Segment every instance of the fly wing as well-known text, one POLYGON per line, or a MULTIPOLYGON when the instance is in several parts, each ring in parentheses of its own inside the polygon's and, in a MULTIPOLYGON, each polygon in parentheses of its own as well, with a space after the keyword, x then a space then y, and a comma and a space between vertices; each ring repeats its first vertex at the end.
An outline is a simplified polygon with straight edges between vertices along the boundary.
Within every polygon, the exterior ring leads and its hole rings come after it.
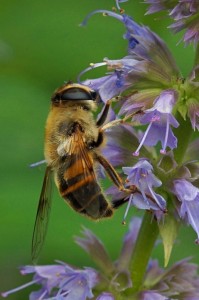
POLYGON ((48 224, 51 207, 52 197, 51 198, 52 185, 51 174, 52 176, 52 171, 50 167, 47 167, 46 170, 41 193, 37 210, 36 218, 34 228, 32 240, 32 261, 35 262, 38 257, 43 245, 47 231, 48 224))
POLYGON ((98 219, 106 216, 111 215, 112 211, 107 201, 102 193, 101 189, 97 181, 95 172, 94 167, 94 161, 92 153, 89 151, 85 142, 83 133, 77 129, 71 137, 68 146, 68 157, 69 165, 63 171, 60 189, 62 197, 78 212, 94 219, 98 219))
POLYGON ((93 158, 92 156, 88 151, 86 143, 85 143, 83 138, 82 133, 80 130, 76 130, 76 131, 71 137, 68 147, 69 151, 68 152, 69 156, 70 166, 64 170, 63 176, 68 185, 67 191, 67 194, 76 190, 77 190, 92 181, 96 182, 96 177, 93 164, 94 164, 93 158))

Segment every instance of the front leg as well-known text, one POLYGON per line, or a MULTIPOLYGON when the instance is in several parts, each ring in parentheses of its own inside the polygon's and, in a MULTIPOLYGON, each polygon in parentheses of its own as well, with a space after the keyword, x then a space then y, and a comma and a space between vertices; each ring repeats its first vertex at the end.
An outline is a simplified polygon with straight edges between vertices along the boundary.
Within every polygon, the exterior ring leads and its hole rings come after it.
POLYGON ((122 124, 126 123, 126 121, 134 116, 139 114, 143 114, 143 111, 141 110, 134 112, 121 119, 116 119, 108 123, 103 125, 100 129, 102 132, 108 129, 109 128, 122 124))
POLYGON ((97 127, 101 127, 104 123, 105 122, 108 115, 109 110, 111 105, 112 100, 110 100, 112 99, 108 100, 103 108, 103 110, 101 115, 97 121, 96 123, 97 127))
POLYGON ((98 137, 96 141, 92 140, 94 141, 88 143, 88 149, 98 148, 103 142, 104 140, 103 132, 101 131, 99 131, 98 137))
POLYGON ((109 177, 112 181, 118 188, 121 191, 129 193, 129 194, 132 193, 132 189, 127 189, 124 187, 122 179, 111 164, 106 160, 103 156, 96 153, 95 154, 95 159, 103 166, 109 177))
POLYGON ((101 115, 97 121, 96 124, 98 128, 99 126, 101 131, 105 131, 107 129, 111 127, 116 126, 122 123, 127 122, 125 121, 137 114, 143 113, 143 111, 141 110, 136 111, 130 114, 122 119, 117 119, 112 121, 108 123, 103 126, 107 118, 109 110, 110 110, 111 104, 113 102, 117 102, 119 98, 120 97, 116 97, 108 100, 103 108, 102 114, 101 115))

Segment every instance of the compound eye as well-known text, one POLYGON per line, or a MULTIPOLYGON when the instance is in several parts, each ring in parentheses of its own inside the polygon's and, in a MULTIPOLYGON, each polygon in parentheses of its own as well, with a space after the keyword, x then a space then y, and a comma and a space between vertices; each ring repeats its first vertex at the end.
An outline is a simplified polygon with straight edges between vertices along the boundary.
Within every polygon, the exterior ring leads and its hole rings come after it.
POLYGON ((94 90, 88 89, 80 87, 75 86, 77 87, 73 87, 62 89, 62 91, 58 91, 53 95, 51 99, 53 103, 58 103, 61 101, 69 101, 86 100, 90 100, 94 101, 97 99, 98 93, 94 90))
POLYGON ((79 88, 70 88, 60 94, 60 100, 66 101, 69 100, 69 101, 72 100, 92 100, 91 96, 88 92, 83 89, 79 88))
POLYGON ((98 95, 96 91, 92 90, 90 93, 93 100, 96 100, 97 96, 98 95))

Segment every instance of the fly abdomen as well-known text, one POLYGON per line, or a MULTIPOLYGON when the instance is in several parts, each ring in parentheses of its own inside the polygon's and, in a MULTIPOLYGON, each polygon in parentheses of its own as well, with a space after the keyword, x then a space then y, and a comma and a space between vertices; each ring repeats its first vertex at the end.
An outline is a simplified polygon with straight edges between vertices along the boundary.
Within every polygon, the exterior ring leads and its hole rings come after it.
POLYGON ((105 217, 109 217, 113 215, 113 210, 103 194, 100 187, 97 182, 93 178, 90 174, 86 175, 82 173, 74 177, 67 180, 63 178, 59 181, 59 190, 61 195, 67 202, 70 206, 78 212, 87 216, 93 219, 97 219, 105 217))
MULTIPOLYGON (((63 145, 66 155, 64 160, 56 171, 56 181, 61 195, 74 210, 93 219, 98 219, 104 217, 110 217, 113 213, 112 207, 106 199, 102 192, 99 184, 98 184, 94 168, 95 163, 94 158, 95 160, 94 154, 87 144, 87 135, 83 133, 83 129, 78 122, 74 122, 69 127, 71 130, 71 134, 70 138, 67 138, 63 145)), ((90 131, 90 138, 94 139, 90 131)))
POLYGON ((107 201, 102 193, 94 195, 90 197, 89 194, 84 200, 83 197, 80 201, 79 196, 79 191, 76 191, 76 192, 68 194, 64 199, 76 210, 80 213, 89 217, 96 220, 101 218, 110 217, 113 215, 113 211, 111 207, 107 201))

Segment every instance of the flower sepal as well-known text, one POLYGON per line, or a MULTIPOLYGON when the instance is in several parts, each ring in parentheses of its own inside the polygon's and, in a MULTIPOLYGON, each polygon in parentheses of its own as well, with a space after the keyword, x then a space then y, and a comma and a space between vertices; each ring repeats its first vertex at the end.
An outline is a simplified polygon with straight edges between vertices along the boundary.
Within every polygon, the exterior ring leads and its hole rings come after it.
POLYGON ((172 212, 172 211, 169 210, 167 214, 164 216, 164 220, 163 221, 158 223, 160 235, 161 236, 164 248, 164 267, 166 267, 168 265, 173 247, 179 230, 180 224, 181 223, 177 221, 172 212))

